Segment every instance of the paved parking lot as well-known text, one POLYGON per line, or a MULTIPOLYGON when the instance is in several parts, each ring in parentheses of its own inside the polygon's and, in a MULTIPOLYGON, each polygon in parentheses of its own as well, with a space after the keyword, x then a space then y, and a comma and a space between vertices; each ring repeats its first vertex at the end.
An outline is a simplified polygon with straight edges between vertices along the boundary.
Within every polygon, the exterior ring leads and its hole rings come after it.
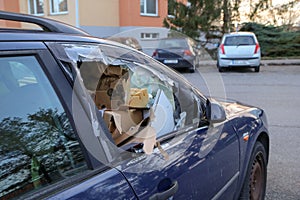
POLYGON ((248 104, 255 105, 262 108, 266 111, 269 123, 271 146, 270 156, 268 168, 268 178, 266 199, 271 200, 278 200, 300 199, 300 105, 300 65, 273 65, 267 64, 261 67, 261 72, 256 73, 251 69, 237 69, 223 73, 219 73, 215 65, 205 66, 200 66, 195 74, 183 73, 183 75, 205 94, 208 95, 228 98, 238 100, 248 104))

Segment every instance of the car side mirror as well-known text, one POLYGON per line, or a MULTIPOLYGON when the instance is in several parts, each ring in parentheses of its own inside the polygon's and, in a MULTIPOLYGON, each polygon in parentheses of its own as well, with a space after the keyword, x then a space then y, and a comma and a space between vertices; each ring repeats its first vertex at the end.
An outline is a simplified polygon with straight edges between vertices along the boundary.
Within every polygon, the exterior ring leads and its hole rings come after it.
POLYGON ((206 110, 206 116, 208 121, 212 123, 218 123, 222 122, 226 120, 226 114, 224 108, 216 101, 212 99, 208 99, 207 101, 206 110))

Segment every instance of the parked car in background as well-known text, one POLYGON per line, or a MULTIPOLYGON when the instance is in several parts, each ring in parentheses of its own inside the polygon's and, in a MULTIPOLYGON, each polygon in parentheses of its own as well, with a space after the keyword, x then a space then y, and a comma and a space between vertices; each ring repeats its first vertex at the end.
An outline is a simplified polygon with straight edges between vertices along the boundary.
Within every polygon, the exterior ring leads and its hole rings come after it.
POLYGON ((200 60, 200 52, 198 47, 196 43, 192 39, 183 37, 181 38, 165 38, 160 40, 158 44, 158 46, 153 53, 152 57, 155 59, 168 66, 175 69, 188 69, 191 73, 195 72, 196 66, 199 64, 200 60))
POLYGON ((42 26, 42 31, 28 30, 0 29, 0 199, 7 199, 196 199, 263 199, 266 191, 267 166, 270 146, 265 112, 261 109, 234 101, 218 100, 205 96, 178 73, 141 52, 114 42, 88 36, 78 29, 46 19, 20 14, 0 12, 0 19, 34 23, 42 26))
POLYGON ((226 34, 222 37, 222 39, 218 49, 217 58, 217 66, 219 71, 222 72, 226 69, 234 67, 247 67, 254 68, 255 72, 259 72, 260 70, 261 52, 259 43, 254 33, 248 32, 236 32, 232 33, 226 34))

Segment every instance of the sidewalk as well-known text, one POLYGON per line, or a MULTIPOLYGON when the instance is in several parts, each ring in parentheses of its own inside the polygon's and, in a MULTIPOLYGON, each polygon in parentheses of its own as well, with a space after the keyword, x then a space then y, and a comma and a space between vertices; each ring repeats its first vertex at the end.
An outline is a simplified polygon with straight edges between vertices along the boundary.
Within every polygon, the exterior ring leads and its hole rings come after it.
POLYGON ((299 65, 300 67, 300 59, 281 59, 279 60, 261 60, 261 64, 264 65, 299 65))
MULTIPOLYGON (((300 67, 300 59, 288 59, 272 60, 263 60, 262 58, 261 63, 261 65, 265 66, 268 65, 299 65, 300 67)), ((216 60, 202 60, 199 65, 201 66, 208 65, 216 65, 216 60)))

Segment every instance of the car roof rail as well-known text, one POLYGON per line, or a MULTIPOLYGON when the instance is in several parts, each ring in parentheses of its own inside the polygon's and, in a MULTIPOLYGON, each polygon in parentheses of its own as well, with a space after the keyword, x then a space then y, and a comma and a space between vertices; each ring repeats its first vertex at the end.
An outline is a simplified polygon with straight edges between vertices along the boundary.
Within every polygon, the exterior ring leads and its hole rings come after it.
POLYGON ((40 17, 35 16, 27 14, 16 13, 4 11, 0 11, 0 19, 4 20, 8 20, 22 22, 34 24, 39 26, 43 31, 48 32, 64 33, 73 34, 86 35, 90 35, 84 31, 80 29, 64 23, 54 20, 46 18, 40 17))

